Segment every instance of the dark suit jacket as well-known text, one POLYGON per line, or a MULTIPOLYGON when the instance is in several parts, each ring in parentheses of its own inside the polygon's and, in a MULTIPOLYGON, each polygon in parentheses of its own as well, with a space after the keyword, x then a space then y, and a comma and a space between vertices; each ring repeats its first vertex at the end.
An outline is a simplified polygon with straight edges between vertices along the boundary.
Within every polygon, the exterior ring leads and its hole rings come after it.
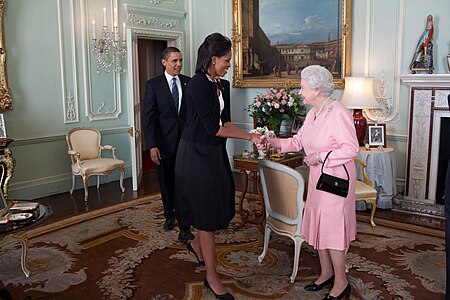
MULTIPOLYGON (((445 186, 445 215, 446 223, 445 233, 446 255, 446 294, 445 292, 446 298, 444 299, 450 299, 450 159, 448 162, 446 177, 445 186)), ((450 100, 450 94, 448 98, 450 100)), ((449 105, 450 108, 450 102, 449 105)))
POLYGON ((179 75, 182 89, 182 97, 180 110, 178 116, 168 83, 164 74, 162 74, 146 82, 143 110, 143 120, 144 124, 145 140, 147 148, 158 147, 162 158, 166 158, 174 156, 186 121, 186 87, 191 77, 179 75))
POLYGON ((230 83, 226 80, 220 80, 224 102, 224 108, 220 116, 220 111, 219 100, 217 94, 217 85, 209 80, 204 73, 197 73, 191 80, 188 85, 187 91, 188 121, 182 137, 185 141, 209 145, 218 145, 224 142, 224 139, 216 136, 220 126, 219 119, 221 119, 223 124, 230 122, 230 83))

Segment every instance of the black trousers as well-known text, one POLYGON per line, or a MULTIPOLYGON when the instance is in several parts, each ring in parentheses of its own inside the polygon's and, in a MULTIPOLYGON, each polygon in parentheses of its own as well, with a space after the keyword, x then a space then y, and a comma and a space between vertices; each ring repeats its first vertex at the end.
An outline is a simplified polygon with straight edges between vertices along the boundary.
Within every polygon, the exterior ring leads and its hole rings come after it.
POLYGON ((162 200, 163 203, 164 215, 166 219, 175 218, 177 219, 180 229, 189 229, 189 226, 186 226, 182 214, 178 213, 180 210, 175 200, 175 162, 176 156, 168 158, 161 158, 159 167, 157 165, 157 172, 162 200))
POLYGON ((446 255, 446 295, 445 299, 450 299, 450 160, 449 160, 447 169, 445 185, 445 218, 446 222, 445 227, 445 235, 446 255))

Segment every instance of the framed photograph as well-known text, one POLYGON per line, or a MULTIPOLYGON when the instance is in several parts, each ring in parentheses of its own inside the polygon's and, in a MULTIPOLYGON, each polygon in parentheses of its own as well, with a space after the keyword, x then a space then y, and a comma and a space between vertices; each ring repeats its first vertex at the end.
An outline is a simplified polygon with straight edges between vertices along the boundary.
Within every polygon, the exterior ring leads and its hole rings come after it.
POLYGON ((287 87, 292 88, 300 86, 300 71, 307 66, 316 64, 324 66, 333 74, 335 86, 339 88, 344 88, 344 78, 350 75, 350 68, 352 24, 352 0, 318 0, 314 1, 306 0, 233 0, 232 40, 233 44, 233 87, 241 88, 248 87, 287 87))
POLYGON ((386 147, 386 124, 368 124, 368 143, 370 147, 380 147, 378 146, 386 147))
POLYGON ((299 130, 303 124, 304 122, 305 116, 296 116, 293 121, 292 124, 290 132, 292 134, 297 134, 299 130))
POLYGON ((4 138, 8 137, 6 135, 6 131, 4 119, 3 114, 0 114, 0 138, 4 138))

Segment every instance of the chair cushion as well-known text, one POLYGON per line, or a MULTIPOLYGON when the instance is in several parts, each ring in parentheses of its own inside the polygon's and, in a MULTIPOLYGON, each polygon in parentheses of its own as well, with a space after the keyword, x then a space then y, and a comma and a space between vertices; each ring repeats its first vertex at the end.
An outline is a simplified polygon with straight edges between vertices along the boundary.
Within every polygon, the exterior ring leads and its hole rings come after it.
POLYGON ((355 190, 356 201, 357 200, 361 200, 365 198, 376 197, 377 193, 376 189, 360 181, 356 181, 355 190))
POLYGON ((89 175, 95 173, 108 173, 116 169, 124 168, 124 161, 122 160, 110 158, 98 158, 89 160, 81 161, 81 170, 78 170, 78 167, 76 163, 71 164, 72 173, 77 174, 89 175))

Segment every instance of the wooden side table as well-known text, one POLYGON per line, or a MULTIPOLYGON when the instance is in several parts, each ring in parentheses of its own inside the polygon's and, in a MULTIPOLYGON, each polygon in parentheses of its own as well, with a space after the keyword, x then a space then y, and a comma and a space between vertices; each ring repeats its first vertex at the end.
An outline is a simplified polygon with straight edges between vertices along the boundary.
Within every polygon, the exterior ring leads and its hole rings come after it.
MULTIPOLYGON (((392 209, 393 201, 394 196, 397 194, 396 179, 396 162, 393 148, 389 147, 380 149, 376 148, 372 148, 367 150, 361 146, 358 157, 362 162, 366 163, 366 171, 369 178, 372 181, 377 192, 377 201, 376 207, 383 209, 392 209)), ((357 210, 365 209, 365 204, 360 202, 357 206, 357 210)), ((357 178, 360 179, 362 175, 360 169, 357 168, 357 178)))
MULTIPOLYGON (((240 197, 239 198, 238 213, 241 217, 241 224, 237 227, 239 228, 243 226, 247 223, 256 224, 261 232, 263 232, 263 224, 265 217, 265 209, 264 202, 261 190, 258 165, 258 159, 250 157, 243 157, 242 154, 233 155, 234 167, 240 170, 244 177, 244 188, 240 197), (248 209, 244 208, 244 200, 250 201, 253 200, 261 204, 262 210, 256 210, 252 212, 248 209), (255 192, 251 198, 247 194, 249 184, 250 180, 254 182, 255 192)), ((298 153, 288 153, 282 159, 276 160, 276 162, 295 168, 301 166, 303 163, 303 154, 296 152, 298 153)))
MULTIPOLYGON (((22 270, 26 277, 29 277, 31 273, 27 266, 28 245, 28 241, 27 230, 34 226, 40 224, 52 215, 52 211, 51 207, 43 203, 39 203, 37 208, 26 212, 32 213, 32 217, 23 221, 17 222, 9 221, 9 222, 0 224, 0 249, 6 245, 12 243, 20 242, 22 251, 21 252, 21 266, 22 270)), ((12 201, 8 201, 10 205, 17 203, 26 203, 31 201, 23 200, 14 200, 12 201)))

